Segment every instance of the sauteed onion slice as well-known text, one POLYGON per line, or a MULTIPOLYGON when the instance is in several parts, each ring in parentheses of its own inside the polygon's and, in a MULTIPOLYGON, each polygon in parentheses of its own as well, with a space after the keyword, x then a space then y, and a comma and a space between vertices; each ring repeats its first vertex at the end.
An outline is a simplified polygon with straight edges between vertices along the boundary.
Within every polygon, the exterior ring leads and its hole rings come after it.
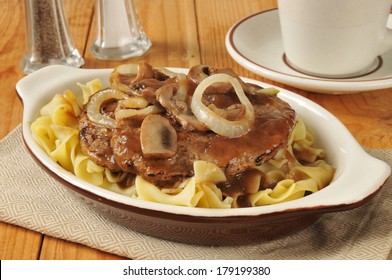
POLYGON ((108 116, 101 113, 101 108, 104 103, 111 100, 119 100, 128 98, 128 95, 120 91, 113 89, 105 89, 98 92, 91 96, 90 100, 87 104, 87 115, 90 120, 94 123, 113 128, 116 126, 116 120, 108 116))
POLYGON ((243 90, 239 81, 235 78, 226 74, 215 74, 203 79, 194 92, 191 103, 191 108, 194 115, 211 130, 219 135, 231 138, 237 138, 246 134, 251 128, 251 126, 255 119, 255 116, 253 107, 243 90), (237 96, 240 102, 245 108, 245 115, 239 120, 235 120, 231 121, 226 119, 210 109, 202 101, 202 96, 206 89, 213 84, 218 83, 229 83, 232 85, 237 96))

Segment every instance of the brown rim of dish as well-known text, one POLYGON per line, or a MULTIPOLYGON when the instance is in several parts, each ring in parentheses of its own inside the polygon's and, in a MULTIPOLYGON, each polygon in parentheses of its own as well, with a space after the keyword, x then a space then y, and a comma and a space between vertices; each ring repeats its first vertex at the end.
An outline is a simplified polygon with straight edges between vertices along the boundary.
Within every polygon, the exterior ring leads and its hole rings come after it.
MULTIPOLYGON (((391 77, 385 77, 372 79, 354 80, 350 80, 351 78, 343 78, 339 79, 331 78, 319 78, 315 76, 311 76, 308 74, 299 72, 298 70, 294 69, 297 72, 305 75, 307 77, 290 74, 272 69, 259 64, 245 56, 236 46, 234 42, 234 38, 233 37, 236 30, 242 23, 252 18, 260 15, 265 13, 277 11, 279 10, 276 8, 271 9, 256 13, 242 19, 236 23, 232 26, 229 32, 229 41, 231 46, 240 57, 256 66, 267 70, 271 72, 280 74, 286 76, 302 79, 312 80, 316 81, 337 82, 342 82, 340 83, 346 82, 353 83, 364 82, 379 81, 391 79, 391 77)), ((378 70, 382 67, 383 63, 375 71, 371 72, 372 74, 378 70)), ((355 77, 353 78, 358 78, 363 76, 355 77)), ((365 76, 370 74, 368 72, 365 76)))
POLYGON ((22 132, 22 136, 25 146, 35 161, 49 173, 53 176, 52 177, 74 191, 86 197, 109 206, 125 211, 133 212, 141 215, 154 217, 162 219, 180 222, 197 223, 234 223, 243 224, 248 222, 264 224, 268 222, 280 220, 282 221, 289 220, 299 215, 317 215, 332 212, 338 212, 353 209, 364 204, 376 196, 385 184, 385 183, 388 178, 371 194, 359 201, 349 204, 342 204, 323 206, 323 205, 312 207, 290 209, 278 212, 255 215, 223 216, 217 216, 213 217, 205 216, 195 216, 168 212, 138 207, 111 200, 83 189, 67 181, 51 170, 42 162, 39 159, 30 148, 22 132))

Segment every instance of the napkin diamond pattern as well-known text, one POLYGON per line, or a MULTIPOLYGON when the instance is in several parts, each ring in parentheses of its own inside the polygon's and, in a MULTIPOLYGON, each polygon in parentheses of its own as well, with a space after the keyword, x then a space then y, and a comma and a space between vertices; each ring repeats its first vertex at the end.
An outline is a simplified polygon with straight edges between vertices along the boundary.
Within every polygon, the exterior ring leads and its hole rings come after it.
MULTIPOLYGON (((382 191, 370 202, 353 210, 337 213, 324 214, 316 223, 299 233, 286 237, 257 244, 238 246, 213 247, 192 245, 163 240, 135 232, 122 225, 122 221, 126 219, 125 215, 105 209, 100 212, 93 210, 97 205, 69 189, 49 176, 31 157, 23 145, 20 125, 0 142, 0 220, 36 231, 51 236, 79 243, 108 252, 135 259, 384 259, 391 258, 392 240, 392 179, 388 180, 382 191)), ((392 150, 368 150, 369 153, 392 164, 392 150)))

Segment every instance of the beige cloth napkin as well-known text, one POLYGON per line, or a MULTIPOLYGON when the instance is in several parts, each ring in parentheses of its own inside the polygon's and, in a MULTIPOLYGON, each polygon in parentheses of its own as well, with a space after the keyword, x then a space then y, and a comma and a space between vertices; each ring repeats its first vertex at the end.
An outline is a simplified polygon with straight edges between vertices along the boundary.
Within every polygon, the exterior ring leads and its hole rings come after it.
MULTIPOLYGON (((243 246, 212 247, 184 244, 163 240, 138 233, 122 226, 114 221, 101 216, 92 210, 84 198, 53 179, 35 163, 23 145, 20 125, 0 142, 0 220, 12 224, 40 232, 47 235, 79 243, 111 253, 135 259, 390 259, 392 246, 392 179, 390 178, 381 192, 370 202, 356 209, 338 213, 324 214, 315 224, 296 234, 276 240, 243 246)), ((392 150, 367 150, 370 154, 392 164, 392 150)))

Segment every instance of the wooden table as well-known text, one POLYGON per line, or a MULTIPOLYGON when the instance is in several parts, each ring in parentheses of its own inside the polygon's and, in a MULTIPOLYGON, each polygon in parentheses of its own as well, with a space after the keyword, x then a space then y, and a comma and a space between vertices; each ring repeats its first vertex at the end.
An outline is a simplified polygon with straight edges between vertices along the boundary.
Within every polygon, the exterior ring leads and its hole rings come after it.
MULTIPOLYGON (((265 79, 247 71, 232 60, 225 49, 224 40, 227 31, 237 21, 251 14, 276 7, 276 0, 139 0, 137 3, 144 30, 153 43, 152 48, 142 58, 156 66, 188 67, 200 63, 212 65, 216 67, 230 67, 242 76, 256 79, 280 86, 302 95, 316 102, 334 114, 345 124, 362 146, 369 148, 392 149, 392 88, 350 95, 337 96, 317 94, 296 89, 265 79)), ((24 6, 24 0, 0 0, 1 13, 0 20, 0 96, 2 112, 0 127, 0 139, 4 137, 22 121, 22 105, 15 92, 15 83, 24 76, 19 64, 25 50, 26 40, 24 6)), ((0 259, 119 259, 120 257, 109 254, 77 244, 54 238, 26 229, 0 222, 0 259)), ((95 0, 66 0, 65 3, 72 36, 76 46, 83 55, 86 62, 83 68, 107 68, 116 66, 120 62, 96 60, 88 50, 95 36, 94 7, 95 0)), ((127 62, 137 61, 141 58, 127 60, 127 62)))

